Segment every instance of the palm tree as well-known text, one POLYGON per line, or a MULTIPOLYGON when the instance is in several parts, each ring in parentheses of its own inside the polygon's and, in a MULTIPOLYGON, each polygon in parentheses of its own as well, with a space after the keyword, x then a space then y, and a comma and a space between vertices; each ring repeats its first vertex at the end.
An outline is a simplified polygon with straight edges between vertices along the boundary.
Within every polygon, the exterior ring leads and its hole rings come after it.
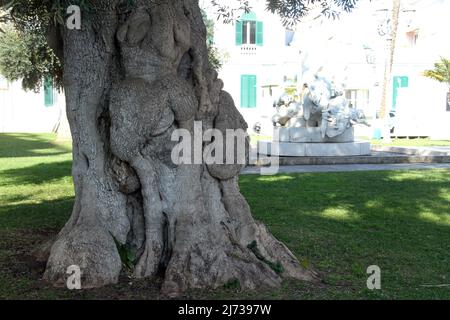
POLYGON ((440 57, 440 62, 436 62, 434 65, 434 69, 428 70, 426 70, 423 74, 424 76, 432 79, 442 83, 446 83, 448 87, 450 93, 450 60, 443 57, 440 57))
POLYGON ((437 81, 442 83, 446 83, 448 87, 447 98, 447 110, 450 111, 450 60, 443 57, 441 57, 440 62, 436 62, 434 65, 434 69, 424 71, 423 75, 429 78, 437 81))
POLYGON ((390 100, 388 96, 389 88, 391 84, 391 80, 394 61, 397 40, 397 36, 399 24, 400 11, 401 5, 401 0, 393 0, 392 14, 390 22, 391 31, 389 40, 388 38, 389 44, 387 50, 387 56, 382 91, 382 97, 381 106, 380 110, 379 117, 383 123, 383 138, 386 142, 390 142, 390 136, 388 126, 388 105, 390 100))

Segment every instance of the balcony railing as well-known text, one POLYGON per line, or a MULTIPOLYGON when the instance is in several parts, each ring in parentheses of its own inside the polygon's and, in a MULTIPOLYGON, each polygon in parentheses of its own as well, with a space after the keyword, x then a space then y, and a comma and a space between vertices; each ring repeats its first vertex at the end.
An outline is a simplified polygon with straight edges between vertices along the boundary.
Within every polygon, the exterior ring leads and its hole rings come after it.
POLYGON ((252 56, 256 55, 258 51, 258 47, 255 45, 242 45, 240 48, 240 53, 241 55, 252 56))

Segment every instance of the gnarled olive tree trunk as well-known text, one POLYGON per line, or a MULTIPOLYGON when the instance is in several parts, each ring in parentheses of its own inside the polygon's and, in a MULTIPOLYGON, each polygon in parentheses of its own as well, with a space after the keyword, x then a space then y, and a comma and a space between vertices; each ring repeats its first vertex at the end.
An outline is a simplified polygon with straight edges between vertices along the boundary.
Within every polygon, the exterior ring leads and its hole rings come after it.
POLYGON ((84 20, 82 30, 62 30, 65 88, 68 114, 73 140, 73 173, 76 197, 72 215, 52 247, 44 278, 57 285, 65 285, 67 266, 76 265, 81 267, 83 289, 117 283, 122 265, 116 242, 138 253, 133 274, 138 278, 163 277, 162 292, 176 296, 188 288, 216 288, 232 280, 238 280, 243 288, 279 285, 282 277, 312 280, 315 275, 301 267, 290 251, 270 234, 264 226, 254 221, 248 205, 238 189, 238 175, 242 165, 173 164, 170 155, 175 144, 170 139, 175 129, 194 130, 194 121, 201 121, 204 129, 215 128, 224 133, 228 129, 246 129, 246 124, 236 108, 230 95, 222 90, 223 85, 209 63, 205 42, 206 32, 197 0, 168 0, 159 2, 140 0, 130 9, 121 11, 116 1, 105 1, 92 10, 84 20))

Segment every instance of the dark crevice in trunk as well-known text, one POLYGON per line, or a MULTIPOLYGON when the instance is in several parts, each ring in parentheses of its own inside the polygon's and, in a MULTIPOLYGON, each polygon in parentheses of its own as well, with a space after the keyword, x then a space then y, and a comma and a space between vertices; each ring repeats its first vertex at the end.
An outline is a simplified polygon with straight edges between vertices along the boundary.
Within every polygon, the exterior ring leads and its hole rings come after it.
POLYGON ((166 213, 163 213, 163 244, 164 244, 162 256, 159 268, 157 275, 162 278, 164 278, 165 272, 170 261, 172 254, 173 246, 170 239, 172 236, 170 233, 170 223, 168 217, 166 213))
POLYGON ((180 64, 178 68, 178 76, 183 79, 184 79, 188 82, 193 85, 194 83, 194 74, 192 66, 193 57, 192 56, 192 50, 189 50, 188 52, 184 54, 181 60, 180 64))

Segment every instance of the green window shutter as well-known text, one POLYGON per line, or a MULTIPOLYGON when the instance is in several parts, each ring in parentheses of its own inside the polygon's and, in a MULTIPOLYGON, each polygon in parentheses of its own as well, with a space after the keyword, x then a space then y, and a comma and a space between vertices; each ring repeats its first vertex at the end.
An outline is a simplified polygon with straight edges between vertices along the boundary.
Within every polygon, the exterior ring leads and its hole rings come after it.
POLYGON ((243 108, 247 108, 248 106, 248 76, 242 75, 241 78, 241 107, 243 108))
POLYGON ((238 46, 242 45, 242 40, 243 36, 242 32, 243 28, 243 22, 241 21, 237 21, 236 24, 236 45, 238 46))
POLYGON ((46 107, 50 107, 53 106, 54 102, 54 96, 53 83, 53 79, 49 77, 46 77, 44 80, 44 89, 45 105, 46 107))
POLYGON ((395 110, 397 106, 398 94, 398 89, 401 88, 408 88, 409 86, 409 77, 405 76, 396 76, 394 77, 393 78, 393 94, 392 109, 395 110))
POLYGON ((257 79, 255 75, 253 75, 249 77, 249 108, 256 108, 257 92, 257 79))
POLYGON ((257 21, 256 32, 257 32, 256 37, 256 44, 259 46, 263 46, 264 38, 264 26, 263 22, 259 21, 257 21))
POLYGON ((248 12, 250 13, 244 14, 241 18, 241 20, 250 21, 255 21, 257 20, 257 16, 256 13, 252 12, 248 12))
POLYGON ((241 107, 244 108, 256 108, 257 100, 257 77, 254 75, 242 75, 241 78, 241 107))

